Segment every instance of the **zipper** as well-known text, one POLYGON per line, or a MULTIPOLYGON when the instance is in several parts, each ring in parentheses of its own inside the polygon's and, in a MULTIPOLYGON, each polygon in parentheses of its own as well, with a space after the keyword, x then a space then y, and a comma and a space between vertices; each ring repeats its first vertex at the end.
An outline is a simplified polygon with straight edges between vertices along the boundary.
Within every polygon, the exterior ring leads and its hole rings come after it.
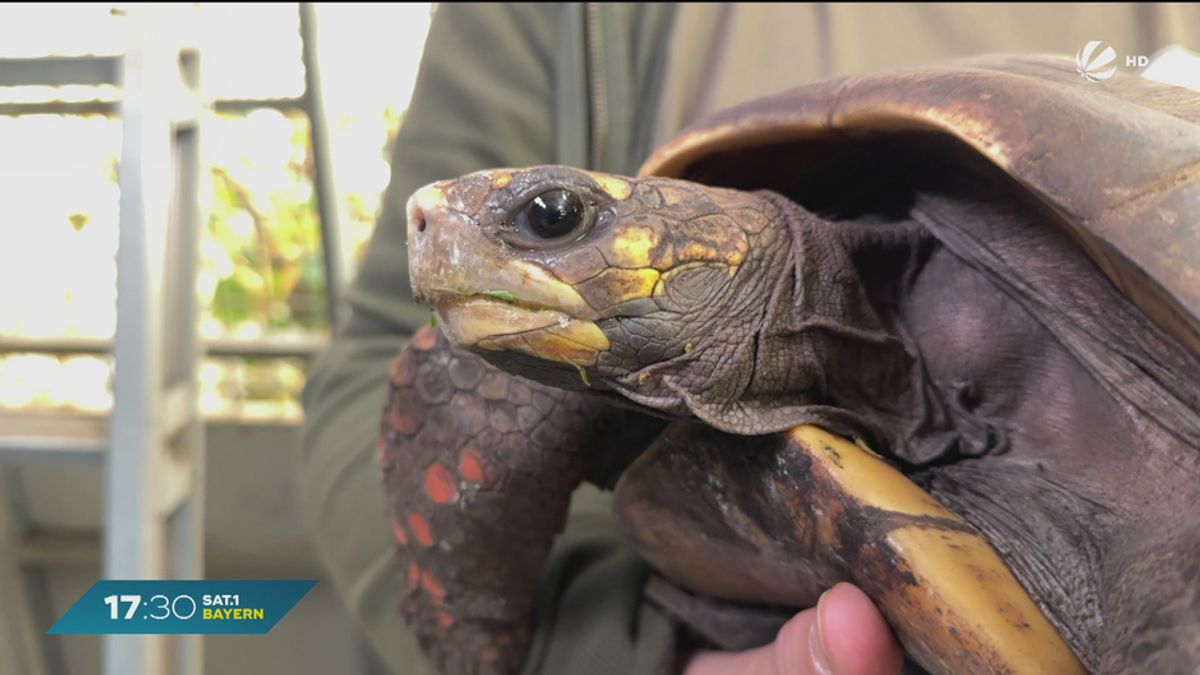
POLYGON ((590 126, 591 126, 590 164, 593 170, 603 170, 603 152, 608 133, 609 119, 606 73, 604 61, 604 48, 602 40, 601 11, 601 3, 589 2, 586 6, 585 22, 588 53, 589 81, 591 104, 590 126))

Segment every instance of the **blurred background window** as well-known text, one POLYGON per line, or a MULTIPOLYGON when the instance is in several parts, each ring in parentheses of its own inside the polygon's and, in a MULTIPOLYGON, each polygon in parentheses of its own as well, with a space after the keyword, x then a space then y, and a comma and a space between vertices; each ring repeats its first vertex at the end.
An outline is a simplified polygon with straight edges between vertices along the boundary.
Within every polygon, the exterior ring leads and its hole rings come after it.
MULTIPOLYGON (((307 359, 330 335, 309 119, 292 101, 304 93, 304 69, 296 3, 201 5, 203 86, 218 108, 203 124, 207 222, 199 280, 202 337, 225 344, 220 358, 206 358, 201 373, 200 406, 207 417, 297 422, 307 359), (293 340, 304 354, 287 358, 238 356, 238 344, 254 355, 253 342, 293 340)), ((114 330, 120 136, 116 86, 0 86, 0 289, 0 338, 29 344, 28 352, 0 352, 0 408, 57 409, 104 413, 112 407, 110 359, 94 346, 112 338, 114 330)), ((346 258, 357 262, 368 241, 388 178, 390 148, 408 105, 431 12, 431 4, 340 4, 316 4, 319 38, 317 46, 342 241, 351 249, 346 258)), ((0 4, 0 59, 121 54, 124 42, 123 8, 110 4, 0 4)))

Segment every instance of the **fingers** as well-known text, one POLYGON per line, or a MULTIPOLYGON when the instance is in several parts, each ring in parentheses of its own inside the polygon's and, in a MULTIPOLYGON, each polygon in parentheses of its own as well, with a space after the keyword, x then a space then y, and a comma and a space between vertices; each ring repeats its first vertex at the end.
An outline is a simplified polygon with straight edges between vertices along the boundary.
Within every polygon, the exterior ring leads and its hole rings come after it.
POLYGON ((841 583, 823 594, 816 609, 816 626, 802 624, 794 619, 783 627, 774 645, 780 665, 778 675, 813 672, 822 675, 897 675, 902 667, 902 650, 876 606, 860 589, 848 583, 841 583))
POLYGON ((870 599, 853 585, 843 583, 835 586, 821 597, 817 607, 799 613, 781 629, 775 642, 764 647, 739 653, 699 652, 688 663, 683 675, 898 675, 902 666, 902 651, 886 623, 870 599))

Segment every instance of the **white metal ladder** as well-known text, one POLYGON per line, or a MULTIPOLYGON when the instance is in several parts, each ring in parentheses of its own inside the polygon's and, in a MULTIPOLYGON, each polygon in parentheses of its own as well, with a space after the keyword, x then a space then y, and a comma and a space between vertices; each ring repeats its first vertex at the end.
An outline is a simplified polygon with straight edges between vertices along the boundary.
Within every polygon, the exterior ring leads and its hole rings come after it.
MULTIPOLYGON (((131 5, 127 17, 130 38, 122 65, 122 153, 120 163, 120 232, 117 259, 117 319, 114 343, 113 405, 106 482, 104 576, 110 579, 203 579, 204 513, 204 430, 198 407, 198 370, 200 353, 195 271, 199 260, 200 214, 200 121, 207 109, 199 93, 199 50, 179 32, 198 23, 182 15, 195 9, 193 5, 149 5, 131 5)), ((200 636, 106 635, 104 641, 104 672, 108 675, 152 674, 201 675, 203 650, 200 636)))

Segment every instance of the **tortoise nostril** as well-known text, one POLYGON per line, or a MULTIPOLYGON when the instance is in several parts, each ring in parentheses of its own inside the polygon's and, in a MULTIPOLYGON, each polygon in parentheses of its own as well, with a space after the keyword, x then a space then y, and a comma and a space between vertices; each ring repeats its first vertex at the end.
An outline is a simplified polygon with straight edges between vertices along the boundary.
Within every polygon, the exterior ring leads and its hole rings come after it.
POLYGON ((423 234, 428 226, 426 208, 429 199, 424 194, 428 188, 416 192, 408 201, 406 205, 406 212, 408 223, 408 232, 410 239, 414 232, 418 234, 423 234))
POLYGON ((425 221, 425 210, 415 204, 410 203, 408 206, 408 226, 409 232, 414 231, 419 234, 425 231, 425 226, 429 224, 425 221))
POLYGON ((418 206, 414 206, 410 209, 409 218, 417 233, 423 233, 426 229, 427 223, 424 211, 418 206))

